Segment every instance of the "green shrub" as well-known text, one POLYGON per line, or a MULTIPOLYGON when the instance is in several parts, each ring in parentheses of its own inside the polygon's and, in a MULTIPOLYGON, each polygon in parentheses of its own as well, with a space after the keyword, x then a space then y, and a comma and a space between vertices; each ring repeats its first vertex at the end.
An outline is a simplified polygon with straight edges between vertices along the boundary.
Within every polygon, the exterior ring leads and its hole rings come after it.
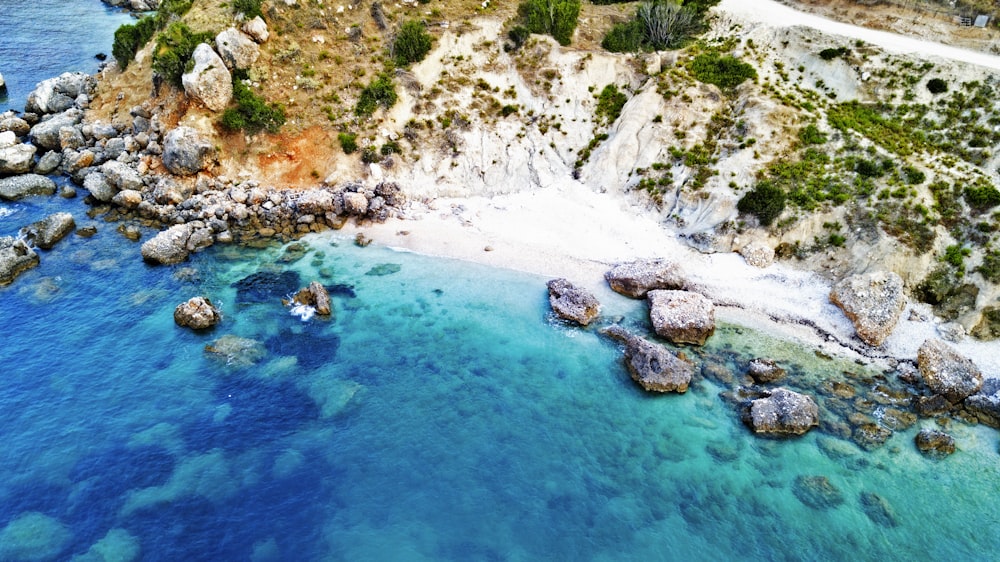
POLYGON ((156 20, 152 17, 141 18, 136 24, 124 24, 115 31, 112 49, 112 54, 123 71, 128 65, 134 58, 139 49, 146 45, 156 32, 156 20))
POLYGON ((530 30, 522 25, 516 25, 508 31, 508 37, 511 41, 512 47, 505 46, 505 49, 509 51, 513 50, 514 51, 518 50, 523 46, 530 36, 530 30))
POLYGON ((181 78, 182 74, 188 70, 188 64, 192 59, 193 52, 199 43, 211 43, 214 38, 214 34, 210 32, 194 33, 183 22, 174 22, 164 30, 157 39, 152 65, 154 72, 178 87, 182 87, 181 78))
POLYGON ((799 137, 802 142, 807 145, 819 145, 827 142, 827 138, 825 134, 821 132, 815 124, 811 123, 799 131, 799 137))
POLYGON ((387 156, 391 154, 400 154, 402 151, 400 146, 397 142, 393 141, 388 141, 380 148, 380 152, 383 156, 387 156))
POLYGON ((596 120, 602 124, 609 124, 614 122, 620 116, 622 109, 628 98, 623 92, 619 91, 615 85, 609 83, 600 93, 597 97, 598 101, 595 111, 596 120))
POLYGON ((994 250, 984 253, 982 264, 975 269, 980 273, 989 281, 996 284, 1000 284, 1000 251, 994 250))
POLYGON ((882 169, 877 163, 866 159, 859 159, 856 163, 854 168, 856 173, 865 178, 874 178, 882 176, 882 169))
POLYGON ((601 45, 606 51, 623 53, 630 52, 636 52, 642 50, 646 41, 646 37, 643 24, 637 18, 625 23, 617 23, 610 29, 602 40, 601 45))
POLYGON ((946 248, 941 260, 942 261, 961 271, 964 265, 964 258, 970 255, 971 251, 967 248, 960 245, 951 245, 946 248))
POLYGON ((259 16, 262 16, 261 5, 261 0, 233 0, 232 5, 233 11, 237 13, 243 13, 247 19, 252 19, 259 16))
POLYGON ((517 105, 508 104, 503 106, 500 110, 501 116, 506 117, 512 114, 518 113, 519 109, 517 105))
POLYGON ((377 163, 381 161, 381 157, 377 151, 373 148, 368 147, 362 150, 361 158, 362 162, 368 164, 377 163))
POLYGON ((702 82, 716 85, 723 90, 732 90, 747 80, 756 79, 757 73, 753 67, 730 55, 721 55, 717 52, 712 51, 699 54, 689 63, 689 69, 696 79, 702 82))
POLYGON ((926 180, 926 176, 924 172, 912 166, 904 166, 903 170, 903 178, 905 183, 909 185, 918 185, 924 183, 926 180))
POLYGON ((939 78, 933 78, 927 82, 926 86, 929 92, 933 94, 940 94, 946 92, 948 89, 947 83, 943 79, 939 78))
POLYGON ((397 66, 405 67, 412 63, 419 62, 423 60, 431 48, 432 39, 422 23, 415 20, 408 20, 402 24, 392 45, 392 56, 397 66))
POLYGON ((846 56, 849 52, 848 48, 842 47, 837 48, 831 48, 823 49, 819 54, 820 58, 827 61, 831 60, 838 57, 842 57, 846 56))
POLYGON ((270 133, 276 133, 285 122, 286 118, 284 108, 278 104, 269 104, 262 98, 254 94, 242 80, 234 79, 233 84, 234 100, 238 106, 226 109, 221 118, 221 124, 227 129, 232 131, 241 130, 253 134, 265 130, 270 133))
POLYGON ((975 185, 966 187, 963 194, 966 201, 974 210, 981 211, 988 209, 1000 204, 1000 192, 992 184, 981 182, 975 185))
POLYGON ((524 26, 532 33, 549 34, 561 45, 565 46, 570 44, 573 33, 577 25, 580 8, 580 0, 525 0, 518 6, 518 14, 524 26))
POLYGON ((786 195, 782 189, 766 181, 758 183, 756 187, 741 198, 737 205, 738 210, 742 213, 753 215, 757 218, 761 225, 768 226, 782 213, 785 207, 786 195))
POLYGON ((387 109, 393 106, 397 100, 397 95, 391 76, 387 73, 381 73, 379 77, 363 89, 355 106, 355 114, 360 117, 368 117, 372 115, 379 106, 387 109))
POLYGON ((352 133, 342 132, 338 134, 338 140, 342 149, 345 154, 352 154, 358 149, 357 140, 357 133, 352 133))

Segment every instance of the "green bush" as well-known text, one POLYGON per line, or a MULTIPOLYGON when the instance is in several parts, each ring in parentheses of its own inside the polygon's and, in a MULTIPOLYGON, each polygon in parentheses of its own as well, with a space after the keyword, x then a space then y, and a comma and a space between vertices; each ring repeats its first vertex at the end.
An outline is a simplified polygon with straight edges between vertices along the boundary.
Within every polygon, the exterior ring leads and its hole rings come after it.
POLYGON ((732 90, 747 80, 756 79, 757 75, 756 70, 750 65, 730 55, 721 55, 717 52, 712 51, 699 54, 689 63, 689 70, 699 81, 715 85, 724 90, 732 90))
POLYGON ((1000 251, 994 250, 984 253, 982 264, 975 269, 980 273, 989 281, 996 284, 1000 284, 1000 251))
POLYGON ((397 100, 397 95, 391 76, 387 73, 381 73, 379 77, 363 89, 355 106, 355 114, 360 117, 368 117, 372 115, 379 106, 387 109, 393 106, 397 100))
POLYGON ((741 198, 737 205, 738 211, 755 216, 763 226, 769 226, 783 211, 785 207, 786 195, 782 189, 766 181, 758 183, 756 187, 741 198))
POLYGON ((362 150, 361 158, 362 162, 368 164, 377 163, 381 161, 381 157, 377 151, 373 148, 368 147, 362 150))
POLYGON ((252 19, 259 16, 262 16, 261 5, 261 0, 233 0, 232 5, 233 11, 237 13, 243 13, 247 19, 252 19))
POLYGON ((602 41, 602 47, 613 52, 633 52, 647 50, 660 50, 680 48, 694 36, 706 29, 704 11, 716 2, 695 3, 691 2, 680 3, 670 0, 648 0, 638 6, 633 20, 614 25, 602 41))
POLYGON ((600 93, 597 97, 598 102, 595 111, 595 115, 599 123, 604 124, 609 124, 614 122, 620 116, 622 109, 628 98, 623 92, 619 91, 615 85, 609 83, 600 93))
POLYGON ((352 154, 358 149, 357 140, 357 133, 352 133, 342 132, 338 134, 338 140, 342 149, 345 154, 352 154))
POLYGON ((525 0, 518 6, 518 14, 524 26, 532 33, 549 34, 561 45, 565 46, 570 44, 573 33, 577 25, 580 8, 580 0, 525 0))
POLYGON ((924 172, 912 166, 904 166, 903 168, 904 182, 909 185, 918 185, 924 183, 926 180, 926 176, 924 172))
POLYGON ((400 146, 397 142, 393 141, 388 141, 380 147, 380 152, 383 156, 387 156, 391 154, 399 154, 403 151, 400 146))
POLYGON ((838 57, 842 57, 846 56, 849 52, 848 48, 842 47, 837 48, 831 48, 823 49, 819 54, 820 58, 827 61, 831 60, 838 57))
POLYGON ((421 22, 414 20, 410 20, 403 23, 397 33, 392 45, 392 56, 397 66, 405 67, 412 63, 422 61, 431 49, 432 39, 421 22))
POLYGON ((825 134, 821 132, 815 124, 811 123, 799 131, 799 137, 802 142, 807 145, 819 145, 827 142, 827 138, 825 134))
POLYGON ((152 17, 141 18, 136 24, 124 24, 115 31, 112 49, 112 54, 123 71, 128 65, 134 58, 139 49, 146 45, 156 32, 156 20, 152 17))
POLYGON ((270 133, 276 133, 285 122, 286 118, 284 108, 278 104, 269 104, 262 98, 254 94, 242 80, 234 79, 233 84, 234 99, 237 105, 235 108, 227 108, 220 119, 223 127, 232 131, 241 130, 253 134, 265 130, 270 133))
POLYGON ((193 52, 199 43, 211 43, 214 38, 214 34, 210 32, 194 33, 188 26, 181 22, 174 22, 164 30, 157 39, 152 65, 154 72, 176 86, 182 88, 181 75, 188 70, 188 66, 192 59, 193 52))
POLYGON ((602 40, 601 45, 606 51, 619 53, 634 52, 643 50, 646 40, 645 30, 643 24, 637 18, 625 23, 617 23, 610 29, 602 40))
POLYGON ((978 211, 983 211, 1000 204, 1000 191, 995 187, 988 183, 983 182, 966 188, 963 194, 965 199, 969 206, 978 211))
POLYGON ((522 25, 516 25, 508 31, 508 37, 511 42, 511 45, 505 45, 505 50, 510 51, 515 51, 520 49, 526 42, 530 36, 531 32, 527 28, 522 25))
POLYGON ((946 92, 948 89, 947 83, 943 79, 939 78, 933 78, 927 82, 926 86, 929 92, 933 94, 940 94, 946 92))

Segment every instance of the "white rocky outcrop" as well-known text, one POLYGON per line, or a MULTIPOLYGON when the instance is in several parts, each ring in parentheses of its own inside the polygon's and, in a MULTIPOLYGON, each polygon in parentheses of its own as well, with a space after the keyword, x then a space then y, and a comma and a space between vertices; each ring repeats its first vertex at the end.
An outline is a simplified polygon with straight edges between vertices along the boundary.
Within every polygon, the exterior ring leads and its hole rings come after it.
POLYGON ((255 18, 245 23, 242 27, 242 31, 251 37, 258 43, 263 43, 267 41, 269 37, 269 33, 267 25, 260 16, 256 16, 255 18))
POLYGON ((231 27, 218 34, 215 40, 217 53, 229 69, 248 69, 255 63, 260 54, 258 46, 250 36, 236 29, 231 27))
POLYGON ((212 111, 223 111, 229 104, 233 96, 232 79, 224 61, 208 44, 202 43, 197 46, 192 56, 194 63, 192 70, 182 75, 182 82, 185 93, 189 96, 198 100, 212 111))

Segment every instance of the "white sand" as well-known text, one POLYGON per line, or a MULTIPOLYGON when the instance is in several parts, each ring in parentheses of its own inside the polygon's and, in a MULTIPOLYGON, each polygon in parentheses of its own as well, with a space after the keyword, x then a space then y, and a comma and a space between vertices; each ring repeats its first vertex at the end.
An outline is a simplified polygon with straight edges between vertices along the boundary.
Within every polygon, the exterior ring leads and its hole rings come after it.
MULTIPOLYGON (((855 358, 871 358, 881 365, 884 358, 915 359, 918 346, 927 338, 936 336, 935 321, 909 322, 909 306, 892 336, 880 349, 872 349, 857 339, 847 318, 827 300, 831 284, 816 275, 778 263, 766 269, 751 268, 738 254, 701 254, 685 245, 647 210, 630 206, 618 196, 596 193, 569 177, 545 188, 489 198, 438 199, 429 205, 413 204, 404 219, 394 219, 384 224, 348 225, 343 231, 350 234, 362 232, 380 244, 434 256, 453 258, 553 277, 562 277, 595 290, 604 286, 603 274, 611 264, 641 258, 665 257, 682 264, 690 279, 719 306, 717 316, 721 320, 744 325, 823 349, 826 353, 855 358)), ((929 52, 1000 69, 1000 58, 852 26, 801 13, 770 0, 724 0, 719 7, 744 17, 781 25, 803 25, 875 43, 891 50, 929 52)), ((1000 362, 997 345, 969 340, 955 346, 974 360, 988 376, 1000 377, 1000 362)), ((929 318, 927 307, 916 305, 929 318)))

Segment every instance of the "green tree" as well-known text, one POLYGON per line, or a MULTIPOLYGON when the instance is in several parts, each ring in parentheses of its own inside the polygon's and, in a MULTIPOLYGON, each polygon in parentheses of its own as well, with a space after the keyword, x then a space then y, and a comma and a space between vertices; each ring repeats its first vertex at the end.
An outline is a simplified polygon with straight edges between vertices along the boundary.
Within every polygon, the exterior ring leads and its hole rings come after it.
POLYGON ((785 207, 786 195, 782 189, 769 182, 765 181, 759 183, 756 187, 741 198, 737 205, 738 210, 742 213, 750 214, 758 218, 761 225, 768 226, 782 213, 785 207))

